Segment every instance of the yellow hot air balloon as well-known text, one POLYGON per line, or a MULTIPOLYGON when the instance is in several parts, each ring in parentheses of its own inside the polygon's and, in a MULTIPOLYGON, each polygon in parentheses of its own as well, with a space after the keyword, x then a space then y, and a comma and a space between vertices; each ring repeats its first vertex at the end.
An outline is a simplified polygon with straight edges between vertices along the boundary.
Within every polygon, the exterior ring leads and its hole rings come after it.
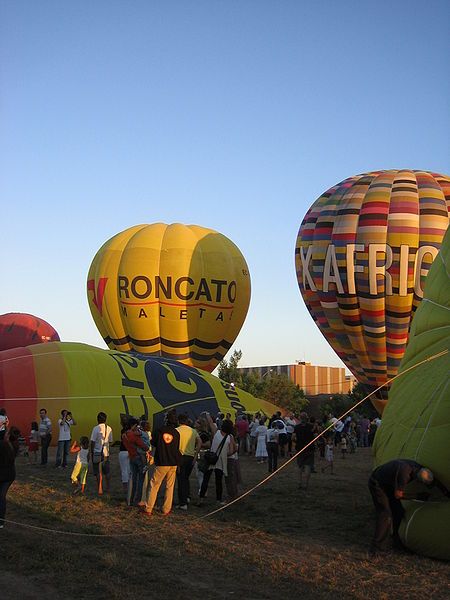
POLYGON ((246 261, 237 246, 225 236, 213 230, 194 225, 156 223, 149 225, 137 225, 118 234, 105 243, 96 254, 89 270, 87 286, 89 305, 95 322, 108 347, 122 351, 131 351, 174 359, 211 372, 229 350, 241 328, 247 313, 250 299, 250 277, 246 261))
POLYGON ((88 435, 99 411, 105 411, 115 432, 120 432, 121 415, 145 416, 151 423, 153 428, 162 425, 165 413, 174 408, 179 413, 186 413, 194 421, 204 410, 213 415, 220 411, 234 415, 239 412, 262 412, 269 416, 279 409, 275 405, 257 398, 209 373, 166 358, 99 349, 85 344, 68 342, 53 342, 7 350, 0 353, 0 406, 5 407, 11 423, 19 427, 23 433, 29 430, 30 423, 38 418, 40 408, 45 407, 52 421, 56 422, 62 409, 67 409, 74 413, 77 422, 73 436, 88 435))
MULTIPOLYGON (((406 347, 411 319, 423 296, 424 280, 437 253, 449 224, 450 194, 450 179, 443 175, 423 171, 391 170, 372 172, 348 178, 322 194, 311 207, 305 216, 299 230, 296 246, 296 268, 299 286, 306 305, 324 336, 358 381, 372 388, 380 386, 396 374, 406 347)), ((374 404, 381 412, 384 407, 385 400, 375 400, 374 404)))

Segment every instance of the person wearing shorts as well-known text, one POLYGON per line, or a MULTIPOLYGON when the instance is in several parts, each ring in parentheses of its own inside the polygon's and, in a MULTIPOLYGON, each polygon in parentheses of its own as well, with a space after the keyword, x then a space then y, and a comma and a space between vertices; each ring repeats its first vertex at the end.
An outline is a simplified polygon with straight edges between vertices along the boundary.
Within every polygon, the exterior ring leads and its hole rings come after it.
POLYGON ((113 440, 111 427, 106 424, 107 415, 103 412, 99 412, 97 416, 98 425, 93 428, 90 439, 90 448, 93 471, 97 480, 99 496, 103 493, 103 481, 105 491, 109 493, 110 477, 109 447, 113 440))

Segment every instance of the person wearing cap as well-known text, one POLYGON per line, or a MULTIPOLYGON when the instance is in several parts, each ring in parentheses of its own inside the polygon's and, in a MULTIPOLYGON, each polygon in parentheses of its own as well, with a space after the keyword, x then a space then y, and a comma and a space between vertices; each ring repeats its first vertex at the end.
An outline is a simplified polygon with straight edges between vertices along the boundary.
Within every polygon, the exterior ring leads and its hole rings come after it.
POLYGON ((415 499, 424 501, 428 499, 430 495, 428 489, 435 485, 445 496, 450 497, 450 491, 438 480, 434 476, 431 470, 412 460, 404 459, 396 459, 388 462, 376 468, 372 473, 369 480, 369 488, 376 511, 376 526, 370 549, 370 553, 374 555, 384 551, 392 528, 394 547, 403 548, 398 532, 405 512, 401 502, 402 499, 415 499), (424 490, 413 495, 406 492, 406 486, 415 480, 424 485, 424 490))

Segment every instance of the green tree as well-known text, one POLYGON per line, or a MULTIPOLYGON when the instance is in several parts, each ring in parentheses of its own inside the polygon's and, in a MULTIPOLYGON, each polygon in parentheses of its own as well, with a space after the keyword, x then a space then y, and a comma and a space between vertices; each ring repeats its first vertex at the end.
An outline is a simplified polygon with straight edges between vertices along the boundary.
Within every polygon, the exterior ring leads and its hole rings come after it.
MULTIPOLYGON (((352 401, 352 405, 356 403, 364 398, 370 393, 371 389, 363 384, 357 383, 353 388, 349 395, 352 401)), ((370 397, 364 402, 356 409, 358 413, 372 419, 378 416, 378 413, 371 401, 370 397)))
POLYGON ((338 417, 347 411, 354 404, 353 400, 349 394, 334 394, 330 399, 330 401, 325 403, 321 407, 321 411, 324 416, 328 416, 329 413, 333 416, 338 417))
MULTIPOLYGON (((333 416, 338 417, 354 406, 354 405, 367 396, 368 392, 366 387, 362 383, 357 383, 349 394, 336 394, 331 397, 329 401, 322 404, 321 409, 322 414, 327 417, 330 412, 333 416)), ((368 400, 355 409, 355 414, 363 414, 371 419, 377 416, 377 412, 368 398, 368 400)))
POLYGON ((274 373, 268 370, 267 375, 262 377, 252 373, 246 373, 239 370, 238 365, 243 353, 239 350, 235 350, 228 361, 224 359, 219 363, 218 370, 218 376, 223 380, 229 383, 233 383, 239 388, 246 391, 254 396, 268 401, 284 409, 297 413, 301 412, 309 403, 305 397, 303 391, 299 386, 294 384, 287 376, 274 373))
POLYGON ((229 383, 234 383, 237 387, 241 387, 240 382, 242 381, 242 377, 238 369, 238 364, 242 357, 242 351, 238 350, 234 350, 228 362, 224 359, 219 363, 218 368, 218 374, 219 378, 229 383))
POLYGON ((262 394, 260 397, 284 409, 297 413, 301 412, 309 403, 305 397, 303 390, 285 375, 275 373, 265 377, 262 381, 263 385, 262 394))

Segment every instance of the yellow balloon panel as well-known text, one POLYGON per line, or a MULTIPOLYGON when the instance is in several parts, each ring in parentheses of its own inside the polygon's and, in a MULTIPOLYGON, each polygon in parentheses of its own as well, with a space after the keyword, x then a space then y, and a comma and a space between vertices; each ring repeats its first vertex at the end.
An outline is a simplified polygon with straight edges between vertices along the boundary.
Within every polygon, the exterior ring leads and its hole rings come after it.
POLYGON ((131 228, 114 237, 101 248, 94 259, 88 275, 88 293, 89 305, 97 326, 109 347, 125 351, 134 350, 141 353, 172 358, 211 372, 230 348, 241 328, 247 314, 250 298, 250 277, 245 259, 234 243, 218 232, 198 226, 177 224, 167 225, 158 223, 151 225, 142 225, 131 228))
POLYGON ((202 412, 206 411, 213 415, 220 411, 224 413, 230 412, 233 418, 238 411, 254 413, 258 411, 270 416, 279 408, 234 387, 207 372, 185 365, 177 361, 160 357, 151 357, 95 348, 86 344, 54 342, 0 352, 0 404, 5 407, 12 423, 18 426, 24 433, 29 431, 31 422, 38 419, 40 407, 46 408, 51 419, 55 424, 62 409, 71 410, 77 422, 73 436, 88 435, 95 424, 97 412, 103 411, 107 413, 109 422, 117 434, 120 430, 120 417, 124 414, 148 418, 154 427, 162 423, 165 412, 174 408, 179 413, 187 413, 193 420, 202 412))

